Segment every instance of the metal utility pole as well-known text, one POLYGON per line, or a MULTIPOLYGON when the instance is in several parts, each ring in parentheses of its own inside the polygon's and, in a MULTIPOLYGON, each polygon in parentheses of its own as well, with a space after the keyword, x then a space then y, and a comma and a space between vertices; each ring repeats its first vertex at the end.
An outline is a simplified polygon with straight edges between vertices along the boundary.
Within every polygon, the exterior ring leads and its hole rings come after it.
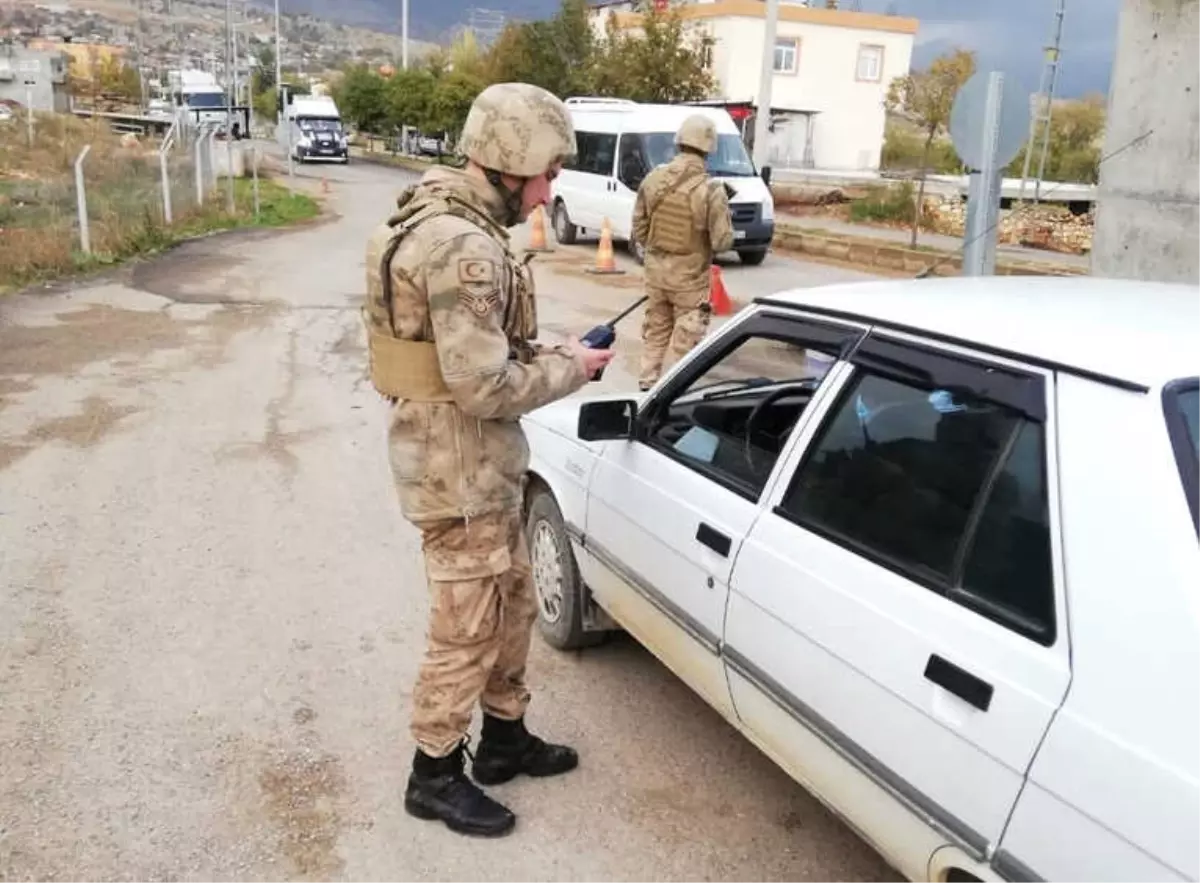
POLYGON ((142 0, 136 0, 136 19, 135 46, 136 66, 139 82, 139 97, 140 101, 139 112, 144 112, 147 105, 147 100, 145 78, 146 69, 143 50, 143 33, 144 25, 142 0))
MULTIPOLYGON (((276 129, 278 133, 278 127, 284 125, 284 117, 283 90, 281 70, 281 58, 282 54, 280 32, 280 0, 274 0, 275 32, 275 88, 277 99, 277 124, 276 129)), ((294 175, 290 126, 287 126, 287 155, 288 173, 289 177, 294 175)))
POLYGON ((1018 196, 1018 202, 1024 202, 1026 182, 1029 177, 1035 144, 1040 134, 1041 144, 1037 177, 1035 182, 1034 199, 1036 205, 1040 200, 1040 191, 1043 178, 1051 131, 1051 114, 1057 81, 1065 6, 1065 0, 1056 0, 1055 20, 1051 45, 1046 48, 1046 61, 1043 68, 1036 101, 1037 105, 1032 114, 1029 137, 1024 158, 1021 185, 1018 196))
POLYGON ((226 50, 225 55, 227 78, 225 86, 226 106, 227 113, 225 131, 228 182, 227 191, 227 209, 232 215, 235 211, 234 180, 232 114, 233 109, 230 74, 232 74, 233 66, 232 0, 225 0, 226 28, 226 50))
POLYGON ((240 104, 240 84, 237 40, 238 34, 238 24, 231 21, 230 32, 232 65, 232 103, 236 105, 240 104))
POLYGON ((755 164, 760 170, 766 163, 768 156, 769 127, 778 14, 779 0, 766 0, 766 19, 764 29, 762 62, 757 107, 755 115, 753 157, 755 164))
POLYGON ((409 66, 409 4, 408 0, 402 0, 402 69, 407 70, 409 66))

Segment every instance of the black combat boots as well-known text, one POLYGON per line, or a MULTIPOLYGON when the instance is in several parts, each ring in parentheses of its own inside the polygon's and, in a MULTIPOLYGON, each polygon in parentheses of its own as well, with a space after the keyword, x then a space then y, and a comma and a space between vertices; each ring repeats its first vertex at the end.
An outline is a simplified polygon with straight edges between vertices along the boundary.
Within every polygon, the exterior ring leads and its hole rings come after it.
POLYGON ((424 820, 440 819, 452 830, 463 834, 492 837, 505 835, 514 828, 516 817, 509 809, 490 798, 465 775, 463 758, 464 746, 460 744, 449 756, 434 759, 417 749, 405 796, 405 809, 409 814, 424 820))
POLYGON ((536 777, 554 776, 572 770, 578 765, 578 755, 572 748, 548 743, 528 732, 522 719, 508 721, 484 714, 479 747, 473 759, 472 773, 476 781, 487 786, 503 783, 522 773, 536 777))

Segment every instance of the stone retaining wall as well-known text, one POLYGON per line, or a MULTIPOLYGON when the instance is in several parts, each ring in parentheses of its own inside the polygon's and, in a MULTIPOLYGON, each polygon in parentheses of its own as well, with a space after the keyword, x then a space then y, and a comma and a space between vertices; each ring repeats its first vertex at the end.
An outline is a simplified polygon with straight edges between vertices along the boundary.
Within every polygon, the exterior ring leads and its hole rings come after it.
MULTIPOLYGON (((871 268, 876 268, 916 275, 932 264, 937 264, 929 275, 950 276, 961 275, 962 265, 961 255, 946 252, 915 249, 870 238, 809 232, 785 225, 777 225, 773 247, 805 255, 827 258, 871 268)), ((1088 275, 1084 269, 1053 263, 1045 263, 997 257, 995 275, 1088 275)))

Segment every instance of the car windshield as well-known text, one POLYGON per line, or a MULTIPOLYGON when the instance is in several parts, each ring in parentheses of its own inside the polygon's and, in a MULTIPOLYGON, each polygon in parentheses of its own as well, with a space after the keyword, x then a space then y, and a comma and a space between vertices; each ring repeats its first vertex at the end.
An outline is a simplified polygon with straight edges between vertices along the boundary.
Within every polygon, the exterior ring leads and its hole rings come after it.
POLYGON ((189 107, 224 107, 226 103, 225 96, 220 92, 207 92, 203 93, 193 93, 188 95, 186 99, 189 107))
MULTIPOLYGON (((757 174, 753 163, 740 137, 733 134, 719 134, 716 150, 707 158, 706 165, 709 173, 716 176, 731 177, 752 177, 757 174)), ((662 133, 649 133, 643 136, 651 168, 667 162, 677 154, 673 131, 662 133)))
POLYGON ((310 132, 328 132, 339 133, 341 130, 341 125, 339 120, 326 118, 298 118, 298 125, 303 131, 310 132))

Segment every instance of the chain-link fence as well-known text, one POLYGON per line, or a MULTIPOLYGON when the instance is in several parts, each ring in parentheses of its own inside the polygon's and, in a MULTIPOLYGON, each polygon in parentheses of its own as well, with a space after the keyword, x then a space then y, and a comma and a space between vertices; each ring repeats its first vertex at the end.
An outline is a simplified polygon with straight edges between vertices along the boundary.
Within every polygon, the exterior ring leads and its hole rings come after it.
MULTIPOLYGON (((224 186, 230 165, 226 146, 213 132, 177 125, 161 138, 116 135, 100 124, 66 115, 45 114, 36 118, 31 138, 26 126, 0 124, 0 287, 87 264, 114 260, 176 240, 180 231, 224 220, 229 213, 224 186)), ((250 173, 254 158, 235 152, 232 172, 239 177, 250 173)), ((239 198, 233 212, 239 215, 256 210, 239 198)))

